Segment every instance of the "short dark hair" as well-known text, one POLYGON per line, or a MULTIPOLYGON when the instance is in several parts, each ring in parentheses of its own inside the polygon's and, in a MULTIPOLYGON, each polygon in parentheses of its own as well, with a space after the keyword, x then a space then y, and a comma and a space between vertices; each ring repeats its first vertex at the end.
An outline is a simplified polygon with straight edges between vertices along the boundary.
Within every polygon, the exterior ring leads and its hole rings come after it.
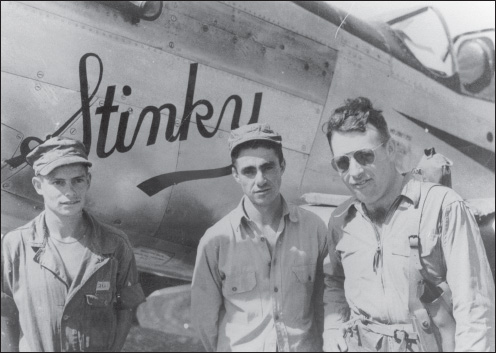
POLYGON ((383 143, 387 142, 391 136, 386 122, 382 114, 382 111, 374 109, 370 100, 364 97, 360 97, 353 99, 347 99, 344 105, 336 109, 331 116, 329 120, 323 127, 330 145, 332 135, 335 131, 344 132, 355 132, 353 131, 366 132, 366 124, 370 124, 377 129, 381 137, 383 143))
POLYGON ((272 142, 268 140, 251 140, 246 142, 242 143, 234 148, 231 153, 232 165, 233 167, 236 161, 239 156, 240 152, 245 149, 255 149, 260 148, 273 149, 276 154, 281 165, 284 159, 282 148, 280 144, 272 142))

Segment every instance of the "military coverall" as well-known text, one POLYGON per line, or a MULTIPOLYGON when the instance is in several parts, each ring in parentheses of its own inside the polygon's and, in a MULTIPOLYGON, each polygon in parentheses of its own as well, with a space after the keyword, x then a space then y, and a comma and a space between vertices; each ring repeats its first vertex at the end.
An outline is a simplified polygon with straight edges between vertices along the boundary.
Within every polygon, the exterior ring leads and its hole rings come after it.
POLYGON ((134 256, 127 236, 121 231, 99 222, 86 212, 83 213, 90 225, 91 232, 87 233, 90 238, 89 245, 83 256, 79 271, 69 287, 61 257, 47 239, 48 232, 45 223, 45 215, 43 211, 39 216, 27 224, 5 235, 2 241, 2 296, 12 297, 18 309, 21 334, 19 347, 21 351, 109 351, 121 346, 123 342, 115 342, 117 310, 132 309, 145 300, 138 279, 134 256))
MULTIPOLYGON (((380 233, 367 216, 361 203, 352 198, 337 208, 331 217, 329 225, 329 249, 330 261, 329 274, 326 278, 325 307, 325 331, 342 328, 351 308, 351 322, 360 317, 384 324, 410 324, 408 303, 409 283, 409 263, 410 249, 404 233, 412 230, 408 225, 412 218, 412 211, 420 200, 421 182, 407 174, 404 180, 402 191, 389 212, 380 233)), ((487 258, 475 219, 461 198, 452 190, 442 186, 435 186, 427 195, 421 222, 422 260, 435 285, 446 280, 453 293, 453 315, 456 321, 456 334, 455 339, 456 351, 494 351, 494 284, 487 258), (444 197, 441 210, 429 208, 431 201, 444 197)), ((366 337, 362 337, 362 344, 367 341, 372 351, 396 351, 399 347, 391 337, 384 339, 382 335, 372 333, 366 337)), ((348 333, 347 338, 353 349, 352 339, 348 333)), ((331 337, 324 332, 324 339, 331 337)), ((418 234, 418 223, 414 231, 418 234)), ((414 345, 408 349, 419 349, 414 345)))

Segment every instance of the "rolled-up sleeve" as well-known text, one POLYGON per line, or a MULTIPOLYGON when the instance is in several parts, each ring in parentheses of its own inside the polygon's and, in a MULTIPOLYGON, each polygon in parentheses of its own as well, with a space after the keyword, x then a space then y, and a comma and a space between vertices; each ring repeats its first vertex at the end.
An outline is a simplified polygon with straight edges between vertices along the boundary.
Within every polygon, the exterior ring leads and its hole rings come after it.
POLYGON ((145 296, 138 280, 138 273, 135 258, 130 244, 127 241, 123 243, 122 253, 119 260, 116 285, 117 289, 117 294, 119 298, 119 309, 133 309, 141 303, 145 301, 145 296))
POLYGON ((495 350, 494 336, 495 314, 494 300, 495 296, 495 288, 490 268, 477 224, 474 217, 463 201, 455 201, 443 208, 442 231, 442 241, 443 251, 446 259, 447 275, 447 281, 453 293, 453 312, 456 323, 455 350, 459 352, 487 352, 495 350))
POLYGON ((218 270, 218 245, 215 245, 215 240, 210 238, 207 233, 200 242, 198 249, 192 283, 191 304, 191 309, 194 321, 194 325, 207 351, 213 352, 217 349, 219 314, 223 305, 222 288, 222 282, 220 274, 218 270))
MULTIPOLYGON (((340 239, 339 232, 333 226, 333 219, 331 218, 329 226, 328 244, 329 256, 329 263, 326 264, 325 269, 325 291, 324 295, 325 321, 324 330, 326 331, 340 328, 343 322, 348 320, 350 310, 345 297, 344 284, 345 277, 343 268, 339 256, 336 252, 336 246, 340 239)), ((326 340, 326 335, 324 331, 324 343, 326 340)))

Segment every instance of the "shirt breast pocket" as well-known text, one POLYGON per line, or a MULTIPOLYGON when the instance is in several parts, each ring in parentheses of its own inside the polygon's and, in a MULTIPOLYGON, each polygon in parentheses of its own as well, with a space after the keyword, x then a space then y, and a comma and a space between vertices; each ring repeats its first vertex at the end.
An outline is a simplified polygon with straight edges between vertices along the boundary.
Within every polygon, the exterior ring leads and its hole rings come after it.
POLYGON ((292 318, 292 321, 307 321, 311 319, 313 311, 313 297, 315 282, 315 276, 317 264, 316 262, 307 264, 294 266, 291 267, 292 277, 291 290, 288 296, 290 299, 290 303, 287 307, 288 313, 292 318))
MULTIPOLYGON (((438 247, 440 235, 433 231, 434 232, 428 232, 427 235, 422 235, 420 238, 420 243, 421 257, 426 258, 432 255, 433 251, 438 247)), ((393 237, 392 248, 392 254, 406 257, 410 257, 411 250, 409 241, 408 237, 399 236, 394 238, 393 237)))
POLYGON ((294 266, 292 267, 292 271, 294 275, 294 279, 299 283, 304 284, 310 284, 314 282, 315 280, 315 273, 316 263, 306 265, 298 266, 294 266))
POLYGON ((243 273, 234 273, 227 276, 222 285, 222 290, 225 302, 226 311, 230 321, 248 323, 257 317, 261 317, 262 311, 262 304, 260 294, 257 287, 257 278, 255 272, 245 272, 243 273))
MULTIPOLYGON (((420 251, 422 264, 424 268, 430 276, 429 280, 435 282, 443 278, 445 272, 441 250, 440 235, 434 231, 423 234, 420 238, 420 251)), ((392 246, 393 261, 394 259, 397 265, 399 260, 402 264, 402 266, 398 266, 398 269, 402 268, 405 276, 408 278, 410 254, 411 250, 408 237, 397 237, 393 239, 392 246)))

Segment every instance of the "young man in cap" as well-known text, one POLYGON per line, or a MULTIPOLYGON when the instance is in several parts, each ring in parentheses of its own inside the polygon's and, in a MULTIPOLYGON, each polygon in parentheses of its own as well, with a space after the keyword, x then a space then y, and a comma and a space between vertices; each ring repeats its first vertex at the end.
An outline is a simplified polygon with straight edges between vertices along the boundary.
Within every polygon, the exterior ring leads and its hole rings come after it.
POLYGON ((243 191, 244 197, 236 208, 207 231, 199 244, 192 286, 192 311, 196 326, 207 351, 322 351, 323 279, 323 261, 327 253, 325 224, 316 215, 286 203, 280 192, 281 181, 286 165, 282 151, 281 136, 272 131, 267 124, 251 124, 232 131, 229 141, 232 160, 232 175, 243 191))
POLYGON ((35 174, 32 180, 35 189, 44 199, 45 210, 31 222, 5 235, 2 242, 2 311, 5 303, 14 303, 17 311, 20 333, 19 337, 9 337, 9 342, 19 342, 19 351, 120 351, 129 331, 132 318, 132 310, 145 299, 138 281, 135 259, 127 236, 121 231, 101 223, 84 210, 87 194, 91 181, 90 166, 83 143, 64 137, 54 137, 37 146, 26 158, 33 167, 35 174))
POLYGON ((396 149, 381 111, 375 109, 366 97, 347 100, 345 105, 335 110, 327 125, 327 136, 333 155, 332 164, 353 196, 334 211, 329 222, 329 247, 330 263, 326 294, 326 314, 324 339, 326 351, 386 351, 393 352, 418 351, 494 352, 494 283, 483 245, 475 219, 459 195, 447 187, 422 181, 410 174, 402 175, 395 168, 396 149))

